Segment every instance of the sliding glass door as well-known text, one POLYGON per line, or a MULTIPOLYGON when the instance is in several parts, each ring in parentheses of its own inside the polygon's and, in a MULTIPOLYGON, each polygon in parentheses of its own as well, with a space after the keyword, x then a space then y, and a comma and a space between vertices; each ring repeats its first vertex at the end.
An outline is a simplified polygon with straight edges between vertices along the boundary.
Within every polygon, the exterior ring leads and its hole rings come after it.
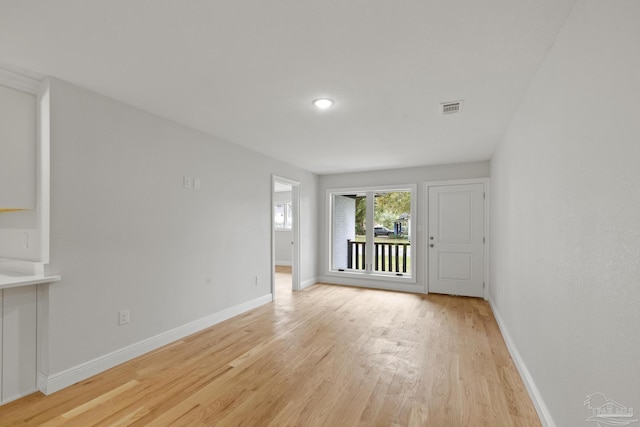
POLYGON ((415 267, 412 262, 412 217, 414 201, 415 185, 396 188, 364 188, 349 190, 333 190, 329 192, 331 211, 331 260, 330 271, 339 272, 387 277, 410 278, 414 276, 415 267))

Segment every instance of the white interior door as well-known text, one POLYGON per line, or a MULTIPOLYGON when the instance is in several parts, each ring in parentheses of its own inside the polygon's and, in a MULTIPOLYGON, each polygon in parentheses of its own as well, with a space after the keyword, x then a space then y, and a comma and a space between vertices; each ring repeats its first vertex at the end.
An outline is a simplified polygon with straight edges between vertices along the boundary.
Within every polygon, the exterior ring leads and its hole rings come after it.
POLYGON ((428 193, 428 285, 429 292, 478 297, 483 297, 484 289, 484 184, 472 184, 429 186, 428 193))

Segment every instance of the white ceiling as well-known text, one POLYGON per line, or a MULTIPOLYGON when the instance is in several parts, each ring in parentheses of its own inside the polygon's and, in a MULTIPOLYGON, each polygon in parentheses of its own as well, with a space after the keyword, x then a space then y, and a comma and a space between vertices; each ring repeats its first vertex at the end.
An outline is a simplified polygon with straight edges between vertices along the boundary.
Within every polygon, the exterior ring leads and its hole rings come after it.
POLYGON ((504 133, 541 61, 551 46, 576 0, 93 0, 0 0, 0 62, 62 79, 318 173, 370 170, 483 160, 489 159, 504 133), (464 99, 463 113, 448 117, 439 114, 440 102, 464 99), (335 99, 335 106, 327 111, 315 110, 310 101, 322 95, 335 99))

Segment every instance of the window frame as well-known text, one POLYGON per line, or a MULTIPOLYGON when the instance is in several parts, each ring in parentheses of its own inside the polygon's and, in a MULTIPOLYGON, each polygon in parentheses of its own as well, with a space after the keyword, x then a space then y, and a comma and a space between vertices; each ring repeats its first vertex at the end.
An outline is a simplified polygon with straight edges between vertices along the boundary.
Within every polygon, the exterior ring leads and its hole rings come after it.
POLYGON ((293 207, 292 202, 277 202, 273 204, 274 214, 274 227, 275 231, 293 231, 293 207), (275 221, 275 211, 276 207, 281 205, 284 206, 283 213, 283 222, 284 226, 279 226, 275 221))
MULTIPOLYGON (((332 277, 340 277, 346 279, 361 279, 412 284, 417 283, 417 264, 419 260, 417 252, 418 245, 417 230, 417 209, 418 197, 417 184, 400 184, 396 185, 363 186, 326 189, 327 223, 327 256, 325 264, 325 275, 332 277), (410 222, 409 227, 411 261, 409 270, 400 277, 393 272, 374 271, 372 267, 365 270, 346 269, 340 270, 333 267, 334 238, 334 219, 334 195, 349 195, 362 193, 371 194, 396 191, 405 191, 411 194, 410 222)), ((374 231, 374 211, 375 197, 367 197, 367 213, 366 217, 367 243, 366 253, 369 260, 373 254, 375 240, 374 231)))

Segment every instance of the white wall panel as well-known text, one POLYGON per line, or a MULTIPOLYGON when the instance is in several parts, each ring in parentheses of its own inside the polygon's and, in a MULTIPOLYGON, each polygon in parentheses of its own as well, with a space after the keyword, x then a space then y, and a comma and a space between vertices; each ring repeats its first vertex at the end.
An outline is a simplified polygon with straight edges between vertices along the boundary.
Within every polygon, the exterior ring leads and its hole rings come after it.
POLYGON ((640 289, 640 102, 640 48, 640 2, 628 0, 609 2, 579 1, 543 64, 492 162, 492 215, 491 298, 516 349, 527 368, 553 423, 558 426, 584 425, 592 413, 583 403, 588 395, 599 392, 629 408, 640 408, 640 343, 638 336, 640 289))
POLYGON ((42 370, 52 376, 130 345, 269 294, 271 270, 271 176, 275 173, 301 182, 301 281, 316 278, 317 230, 317 176, 230 143, 58 80, 51 81, 51 273, 62 275, 63 280, 50 287, 48 294, 49 309, 43 327, 49 347, 42 370), (200 190, 183 188, 183 176, 201 179, 200 190), (131 321, 125 326, 118 326, 118 310, 130 309, 131 321), (255 275, 263 278, 261 285, 255 286, 255 275))

